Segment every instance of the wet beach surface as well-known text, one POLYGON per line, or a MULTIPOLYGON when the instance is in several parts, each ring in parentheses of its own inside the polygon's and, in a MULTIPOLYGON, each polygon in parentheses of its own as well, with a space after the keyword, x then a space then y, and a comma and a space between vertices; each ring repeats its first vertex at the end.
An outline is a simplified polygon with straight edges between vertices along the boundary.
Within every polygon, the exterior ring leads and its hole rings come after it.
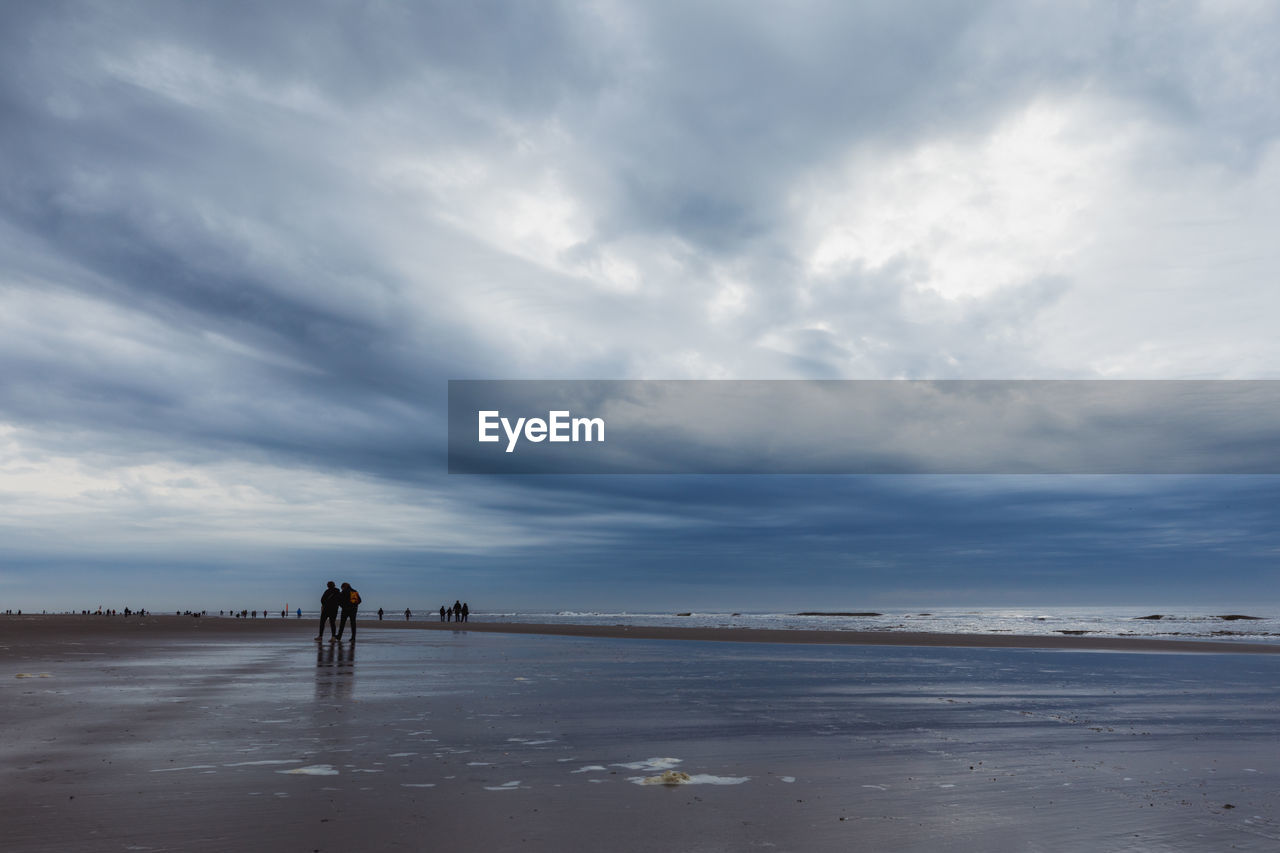
POLYGON ((86 617, 8 617, 0 627, 3 740, 0 750, 0 822, 6 829, 6 850, 386 850, 462 844, 485 850, 1274 850, 1280 840, 1280 788, 1275 761, 1280 720, 1280 656, 1098 652, 1050 650, 789 645, 491 634, 470 630, 393 630, 364 621, 356 645, 315 643, 309 620, 189 620, 151 616, 147 625, 86 617), (699 784, 673 786, 638 784, 671 769, 699 784))

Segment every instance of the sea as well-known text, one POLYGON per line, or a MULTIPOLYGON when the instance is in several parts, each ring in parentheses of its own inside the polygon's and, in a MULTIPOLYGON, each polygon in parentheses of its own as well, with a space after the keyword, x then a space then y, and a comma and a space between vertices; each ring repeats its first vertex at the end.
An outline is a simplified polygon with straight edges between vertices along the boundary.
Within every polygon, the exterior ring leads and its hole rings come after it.
MULTIPOLYGON (((717 611, 662 612, 657 611, 480 609, 472 610, 471 621, 515 623, 736 628, 886 632, 910 632, 1036 636, 1063 635, 1211 640, 1280 644, 1280 607, 1264 607, 1243 611, 1178 608, 1090 607, 1047 607, 1043 608, 929 608, 870 611, 739 612, 717 611)), ((437 610, 412 608, 412 621, 438 620, 437 610)), ((364 607, 359 614, 363 622, 376 617, 374 608, 364 607)), ((391 608, 385 618, 397 621, 403 618, 401 609, 391 608)), ((317 610, 303 609, 304 619, 318 619, 317 610)))
POLYGON ((1051 608, 948 608, 846 612, 733 612, 691 611, 682 613, 609 611, 523 611, 473 612, 471 619, 478 621, 526 623, 647 626, 758 628, 780 630, 811 630, 1021 635, 1025 636, 1078 635, 1105 637, 1138 637, 1280 643, 1280 610, 1270 608, 1246 612, 1202 611, 1175 608, 1147 610, 1117 607, 1055 607, 1051 608))

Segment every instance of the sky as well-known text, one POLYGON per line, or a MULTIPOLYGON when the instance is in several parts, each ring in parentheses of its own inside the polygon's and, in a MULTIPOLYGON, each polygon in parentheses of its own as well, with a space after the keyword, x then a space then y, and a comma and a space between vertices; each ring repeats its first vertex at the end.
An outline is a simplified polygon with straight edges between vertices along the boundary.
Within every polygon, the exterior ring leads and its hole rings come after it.
POLYGON ((1280 194, 1280 5, 1263 2, 568 2, 192 4, 113 2, 6 3, 0 9, 0 609, 314 609, 325 580, 352 581, 371 608, 435 607, 458 597, 484 609, 761 610, 888 607, 1106 605, 1253 606, 1280 601, 1280 480, 1266 475, 802 475, 479 476, 446 473, 447 381, 483 379, 1278 379, 1280 291, 1275 285, 1280 194))

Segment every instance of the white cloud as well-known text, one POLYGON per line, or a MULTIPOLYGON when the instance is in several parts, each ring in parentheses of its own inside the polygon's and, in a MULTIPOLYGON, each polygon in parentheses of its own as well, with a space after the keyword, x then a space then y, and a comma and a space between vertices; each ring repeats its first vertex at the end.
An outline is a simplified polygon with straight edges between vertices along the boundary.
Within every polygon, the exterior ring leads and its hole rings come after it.
POLYGON ((393 484, 371 478, 238 460, 183 462, 157 454, 155 459, 113 458, 103 453, 74 456, 41 449, 38 441, 15 427, 0 423, 0 505, 6 506, 0 528, 10 548, 29 547, 38 542, 49 551, 112 553, 140 548, 210 555, 220 547, 306 550, 333 547, 409 548, 440 553, 477 553, 544 544, 546 538, 521 523, 456 502, 428 488, 393 484))
POLYGON ((792 205, 804 222, 803 242, 810 272, 821 277, 851 270, 881 271, 890 265, 903 265, 912 284, 951 299, 987 296, 1000 289, 1069 273, 1093 240, 1092 226, 1138 145, 1142 134, 1132 119, 1083 99, 1062 101, 1040 98, 1006 116, 988 132, 932 137, 905 151, 855 148, 836 176, 813 177, 794 197, 792 205))

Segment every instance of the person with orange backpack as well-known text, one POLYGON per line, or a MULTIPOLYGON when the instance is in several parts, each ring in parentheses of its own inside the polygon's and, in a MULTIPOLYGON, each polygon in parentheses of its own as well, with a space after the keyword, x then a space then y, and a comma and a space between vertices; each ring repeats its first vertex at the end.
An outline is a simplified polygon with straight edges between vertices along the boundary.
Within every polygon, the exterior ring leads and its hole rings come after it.
POLYGON ((349 583, 343 582, 340 589, 339 602, 341 613, 337 635, 337 640, 341 640, 346 625, 350 620, 351 630, 350 643, 356 640, 356 617, 361 598, 358 592, 349 583))

